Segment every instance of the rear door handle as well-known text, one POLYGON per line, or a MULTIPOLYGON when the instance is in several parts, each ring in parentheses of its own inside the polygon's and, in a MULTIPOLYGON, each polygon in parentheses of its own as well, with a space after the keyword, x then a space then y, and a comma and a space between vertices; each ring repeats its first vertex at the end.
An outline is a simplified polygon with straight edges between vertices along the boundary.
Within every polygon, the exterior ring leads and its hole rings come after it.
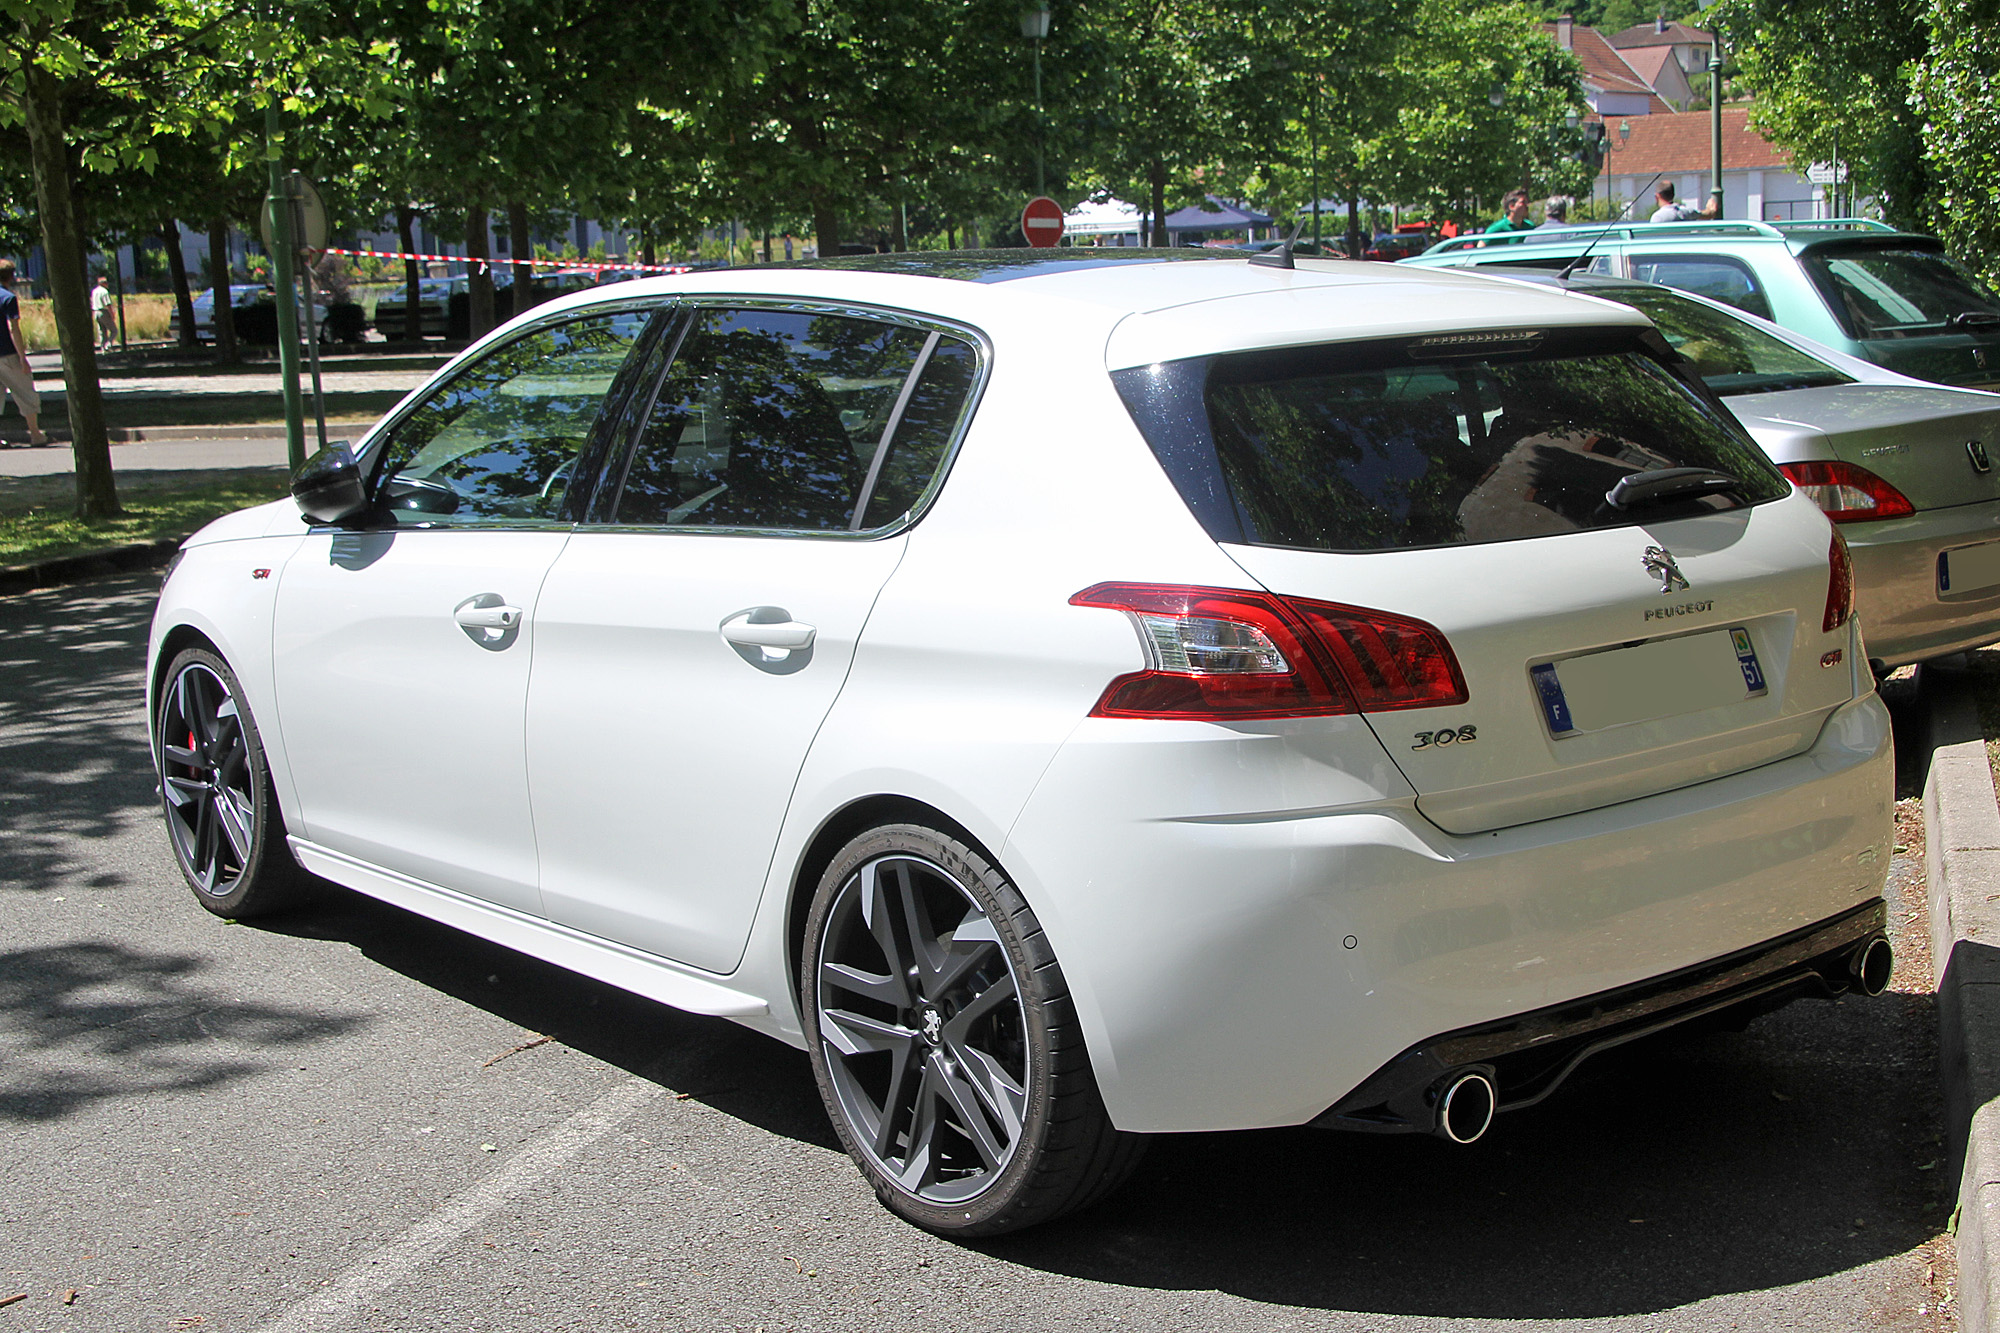
POLYGON ((516 628, 520 624, 522 613, 520 609, 511 605, 481 606, 466 604, 457 608, 454 613, 455 620, 463 627, 496 630, 508 630, 516 628))
POLYGON ((755 612, 743 612, 723 622, 720 631, 725 640, 740 646, 780 650, 799 650, 812 646, 816 633, 816 626, 789 620, 770 623, 754 623, 748 618, 755 612))

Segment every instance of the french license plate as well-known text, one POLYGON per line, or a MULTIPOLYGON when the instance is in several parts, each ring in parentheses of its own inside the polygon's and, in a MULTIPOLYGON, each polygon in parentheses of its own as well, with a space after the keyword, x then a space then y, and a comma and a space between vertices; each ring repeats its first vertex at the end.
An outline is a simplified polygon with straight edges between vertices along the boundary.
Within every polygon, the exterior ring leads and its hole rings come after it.
POLYGON ((1560 738, 1633 722, 1646 721, 1744 701, 1768 691, 1751 637, 1745 628, 1735 627, 1579 656, 1531 667, 1531 678, 1551 733, 1560 738))
POLYGON ((1938 587, 1941 594, 1971 592, 2000 585, 2000 542, 1990 542, 1978 545, 1958 548, 1941 553, 1938 568, 1938 587))

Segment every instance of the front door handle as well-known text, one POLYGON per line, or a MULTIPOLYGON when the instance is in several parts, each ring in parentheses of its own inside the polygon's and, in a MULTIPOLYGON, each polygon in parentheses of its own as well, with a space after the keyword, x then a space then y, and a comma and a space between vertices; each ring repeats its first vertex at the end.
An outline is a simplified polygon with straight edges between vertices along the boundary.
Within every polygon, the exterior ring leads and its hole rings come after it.
POLYGON ((816 633, 816 626, 789 620, 764 623, 751 621, 752 612, 743 612, 723 622, 719 629, 725 640, 740 646, 779 650, 796 651, 812 646, 816 633))
POLYGON ((505 631, 517 628, 521 621, 522 612, 519 608, 509 605, 480 606, 469 603, 459 606, 453 616, 459 625, 468 628, 505 631))

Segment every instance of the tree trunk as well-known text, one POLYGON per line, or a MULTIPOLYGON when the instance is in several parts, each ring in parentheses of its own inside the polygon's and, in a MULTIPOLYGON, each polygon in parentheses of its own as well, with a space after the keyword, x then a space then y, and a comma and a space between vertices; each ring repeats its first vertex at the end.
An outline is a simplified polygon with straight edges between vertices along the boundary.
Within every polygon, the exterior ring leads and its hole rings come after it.
POLYGON ((763 261, 767 265, 773 262, 772 245, 772 235, 770 226, 767 221, 762 227, 763 261))
POLYGON ((228 227, 224 221, 211 222, 208 235, 210 276, 212 291, 212 331, 216 348, 216 360, 220 363, 236 363, 240 358, 235 327, 228 242, 228 227))
POLYGON ((488 210, 482 202, 467 209, 467 256, 472 260, 468 285, 470 336, 476 340, 496 326, 495 298, 490 263, 490 250, 488 234, 488 210))
POLYGON ((170 218, 162 227, 159 234, 165 251, 172 291, 178 315, 178 345, 184 348, 193 348, 198 346, 191 295, 184 255, 180 244, 178 224, 170 218))
MULTIPOLYGON (((420 308, 422 272, 420 262, 413 258, 404 258, 405 295, 404 338, 411 343, 420 342, 423 337, 422 312, 420 308)), ((414 232, 415 211, 407 204, 396 207, 396 220, 400 246, 406 256, 416 251, 414 232)))
POLYGON ((837 257, 840 253, 839 212, 826 202, 816 200, 813 206, 813 217, 818 257, 823 259, 837 257))
MULTIPOLYGON (((121 515, 110 456, 95 354, 95 335, 85 280, 84 251, 74 215, 59 86, 54 76, 35 62, 24 62, 24 108, 55 322, 59 338, 66 391, 66 405, 76 471, 78 516, 89 520, 121 515)), ((44 24, 31 45, 43 46, 49 34, 44 24)))
POLYGON ((891 250, 900 253, 909 251, 906 213, 903 205, 899 202, 892 215, 892 233, 891 250))
POLYGON ((1165 190, 1166 174, 1163 164, 1154 163, 1149 174, 1151 220, 1147 244, 1158 247, 1168 245, 1172 242, 1166 230, 1165 190))
POLYGON ((531 284, 532 272, 533 244, 531 237, 527 205, 521 202, 510 202, 507 208, 510 234, 510 246, 515 262, 513 266, 513 284, 515 295, 512 310, 517 316, 534 303, 531 284))
POLYGON ((1364 248, 1361 241, 1358 212, 1358 190, 1351 185, 1347 192, 1348 216, 1347 235, 1348 253, 1351 258, 1361 258, 1364 248))

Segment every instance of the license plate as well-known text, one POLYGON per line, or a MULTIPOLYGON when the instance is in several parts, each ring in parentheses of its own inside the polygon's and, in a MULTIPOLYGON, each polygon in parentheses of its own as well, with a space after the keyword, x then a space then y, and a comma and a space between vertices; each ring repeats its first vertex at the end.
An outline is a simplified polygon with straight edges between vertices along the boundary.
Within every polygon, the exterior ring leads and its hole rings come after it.
POLYGON ((1965 593, 2000 585, 2000 541, 1959 548, 1940 553, 1938 572, 1939 593, 1965 593))
POLYGON ((1751 637, 1745 628, 1735 627, 1585 655, 1531 667, 1531 679, 1552 735, 1561 737, 1727 705, 1765 694, 1768 690, 1751 637))

